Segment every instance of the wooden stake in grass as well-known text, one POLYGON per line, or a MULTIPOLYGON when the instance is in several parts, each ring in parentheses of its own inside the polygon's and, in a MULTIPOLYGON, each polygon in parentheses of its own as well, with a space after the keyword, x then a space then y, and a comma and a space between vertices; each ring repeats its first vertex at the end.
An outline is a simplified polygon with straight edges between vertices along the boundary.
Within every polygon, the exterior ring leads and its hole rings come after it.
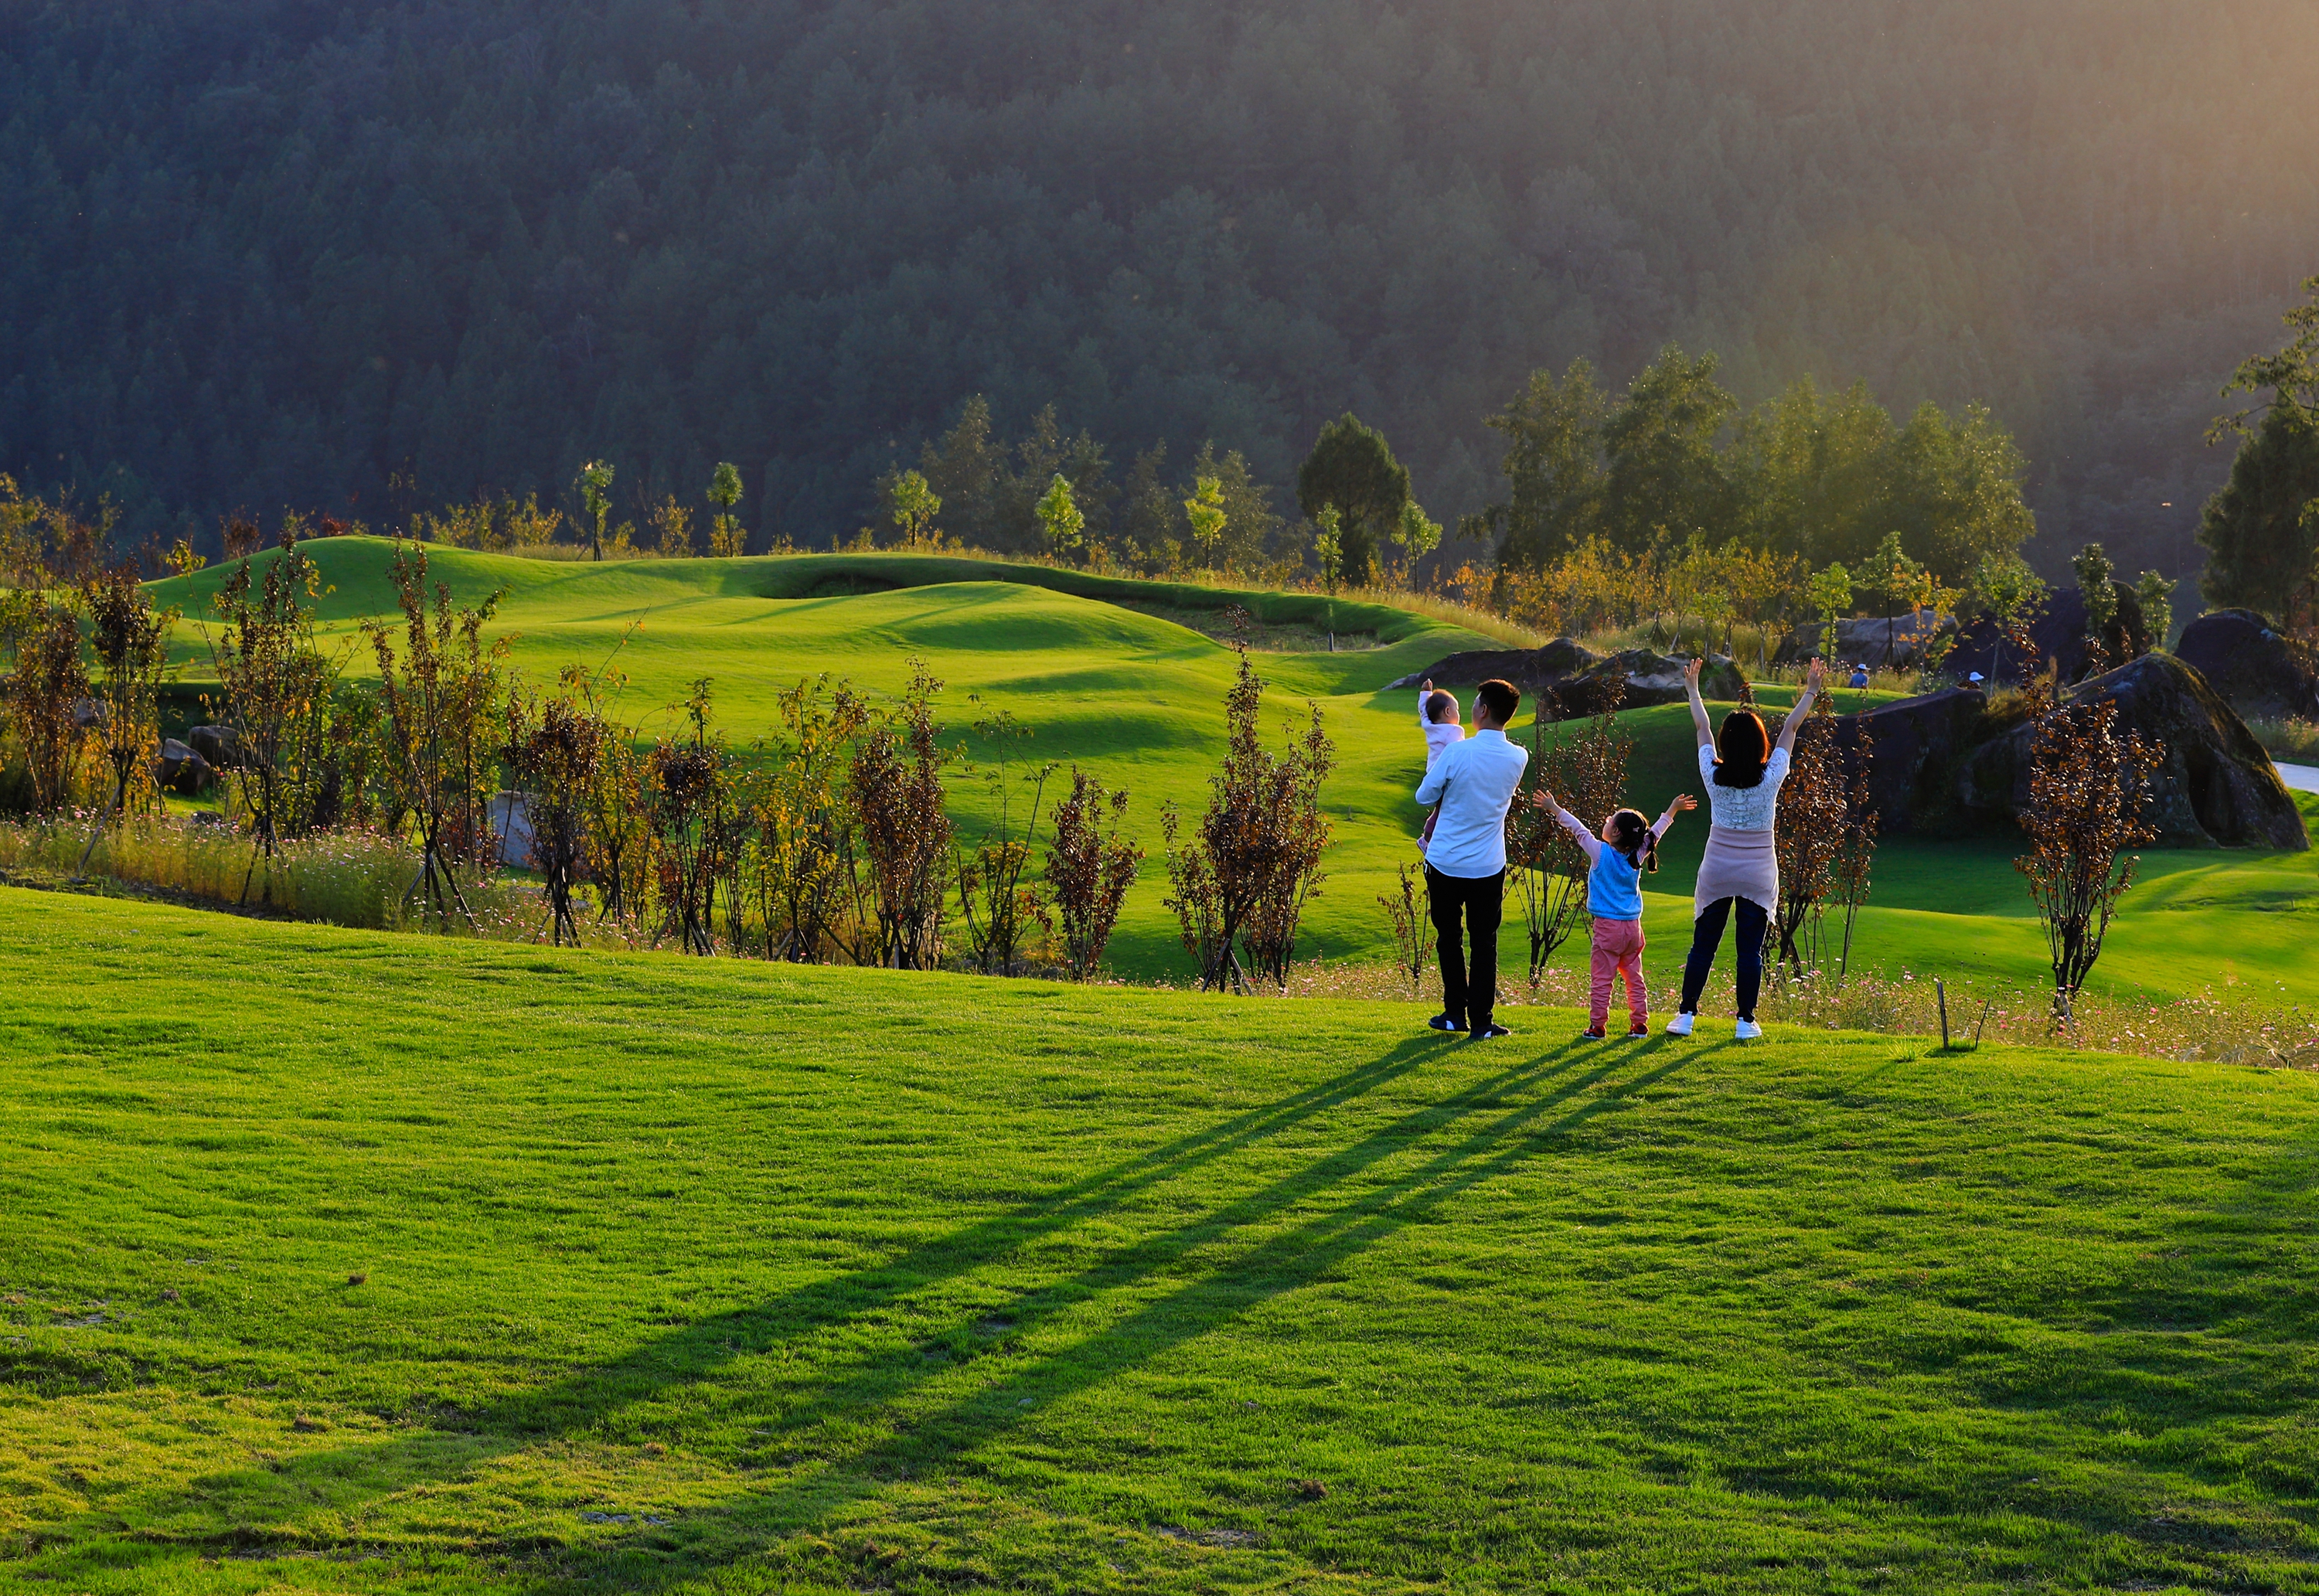
POLYGON ((1950 1050, 1951 1043, 1948 1014, 1946 1006, 1945 985, 1939 978, 1936 978, 1935 981, 1941 1033, 1941 1045, 1944 1051, 1950 1050))

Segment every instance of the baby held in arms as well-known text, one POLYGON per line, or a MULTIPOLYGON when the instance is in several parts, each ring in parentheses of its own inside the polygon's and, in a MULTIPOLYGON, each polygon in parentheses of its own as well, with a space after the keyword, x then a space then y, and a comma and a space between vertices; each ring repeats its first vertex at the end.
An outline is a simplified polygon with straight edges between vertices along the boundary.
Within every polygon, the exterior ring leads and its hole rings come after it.
MULTIPOLYGON (((1459 705, 1452 694, 1436 690, 1429 678, 1420 689, 1420 723, 1425 739, 1427 769, 1430 770, 1442 750, 1464 738, 1465 732, 1459 719, 1459 705)), ((1439 815, 1439 807, 1427 815, 1417 845, 1421 855, 1431 839, 1439 815)))

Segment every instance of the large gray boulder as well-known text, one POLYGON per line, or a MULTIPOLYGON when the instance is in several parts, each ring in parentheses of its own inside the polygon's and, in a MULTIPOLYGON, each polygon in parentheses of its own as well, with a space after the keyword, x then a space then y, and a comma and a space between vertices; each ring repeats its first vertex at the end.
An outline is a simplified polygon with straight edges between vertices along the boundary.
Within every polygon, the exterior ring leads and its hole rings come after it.
POLYGON ((185 741, 211 767, 221 770, 235 768, 239 762, 238 752, 239 738, 238 730, 230 726, 205 725, 190 727, 185 741))
POLYGON ((1858 714, 1836 717, 1836 744, 1855 769, 1865 739, 1868 750, 1867 775, 1871 796, 1883 834, 1907 833, 1936 821, 1956 807, 1951 791, 1952 773, 1961 753, 1970 746, 1988 705, 1978 689, 1962 688, 1899 700, 1858 714))
MULTIPOLYGON (((2052 591, 2028 630, 2039 655, 2039 670, 2057 663, 2064 682, 2078 681, 2089 668, 2087 620, 2082 594, 2073 586, 2052 591)), ((1963 629, 1943 667, 1945 673, 1962 681, 1976 671, 1992 684, 2019 683, 2024 678, 2021 657, 1991 620, 1983 617, 1963 629)), ((2117 611, 2105 640, 2106 659, 2114 663, 2148 652, 2154 641, 2149 635, 2139 600, 2133 588, 2113 582, 2117 611)))
POLYGON ((152 769, 156 782, 161 789, 189 795, 197 795, 206 791, 214 784, 215 775, 208 762, 185 743, 174 738, 163 739, 152 769))
POLYGON ((1816 621, 1801 624, 1782 641, 1775 657, 1780 663, 1794 663, 1818 654, 1836 664, 1864 663, 1872 668, 1909 669, 1919 663, 1925 646, 1936 636, 1955 630, 1954 618, 1939 617, 1931 609, 1923 609, 1900 617, 1854 618, 1837 621, 1835 646, 1822 646, 1823 626, 1816 621))
MULTIPOLYGON (((1559 718, 1579 718, 1595 714, 1612 702, 1626 709, 1685 700, 1684 670, 1689 661, 1647 649, 1625 650, 1596 662, 1583 671, 1551 685, 1540 712, 1550 707, 1559 718)), ((1701 681, 1702 697, 1711 701, 1734 702, 1740 699, 1746 678, 1729 657, 1713 654, 1704 662, 1701 681)))
MULTIPOLYGON (((2262 749, 2233 710, 2197 672, 2168 654, 2150 654, 2070 690, 2072 699, 2107 700, 2118 705, 2120 725, 2161 748, 2164 761, 2153 775, 2150 818, 2161 846, 2236 847, 2303 851, 2310 845, 2301 813, 2262 749)), ((2011 824, 2029 807, 2033 723, 2026 717, 2001 727, 1984 727, 1982 739, 1957 765, 1956 794, 1964 810, 1981 818, 2011 824)))
POLYGON ((1454 654, 1389 683, 1388 690, 1415 689, 1429 679, 1442 688, 1475 685, 1486 680, 1502 679, 1527 690, 1536 690, 1591 666, 1601 657, 1572 638, 1559 637, 1535 650, 1472 651, 1454 654))
POLYGON ((488 800, 487 819, 497 843, 497 856, 501 864, 524 869, 532 868, 535 836, 531 795, 518 791, 501 790, 488 800))
POLYGON ((2319 718, 2319 662, 2311 652, 2278 633, 2262 616, 2251 610, 2233 608, 2197 617, 2184 629, 2174 654, 2205 678, 2207 683, 2241 715, 2268 718, 2319 718))

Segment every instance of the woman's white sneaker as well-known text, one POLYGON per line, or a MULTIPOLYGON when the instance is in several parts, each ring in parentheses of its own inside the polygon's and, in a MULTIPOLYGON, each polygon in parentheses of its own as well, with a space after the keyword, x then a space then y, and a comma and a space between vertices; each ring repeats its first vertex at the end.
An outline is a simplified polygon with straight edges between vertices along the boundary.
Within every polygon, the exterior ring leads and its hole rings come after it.
POLYGON ((1735 1032, 1735 1040, 1743 1041, 1760 1039, 1763 1034, 1762 1027, 1755 1022, 1746 1019, 1741 1019, 1737 1022, 1735 1032))
POLYGON ((1665 1033, 1674 1036, 1687 1037, 1692 1034, 1695 1017, 1691 1014, 1680 1012, 1670 1020, 1665 1028, 1665 1033))

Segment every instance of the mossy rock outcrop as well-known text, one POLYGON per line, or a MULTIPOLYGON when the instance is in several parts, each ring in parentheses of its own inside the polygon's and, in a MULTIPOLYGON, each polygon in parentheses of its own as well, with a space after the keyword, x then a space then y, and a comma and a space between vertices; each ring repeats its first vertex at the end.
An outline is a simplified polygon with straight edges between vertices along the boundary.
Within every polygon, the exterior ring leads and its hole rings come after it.
POLYGON ((2319 660, 2306 648, 2280 635, 2260 613, 2235 608, 2198 617, 2185 628, 2175 654, 2194 669, 2241 715, 2268 718, 2319 718, 2319 660))
MULTIPOLYGON (((2170 654, 2153 652, 2069 690, 2071 699, 2115 702, 2121 727, 2154 744, 2163 758, 2152 775, 2150 816, 2161 846, 2305 850, 2310 845, 2301 813, 2265 753, 2228 703, 2196 671, 2170 654)), ((2016 693, 1990 701, 1969 686, 1900 700, 1836 720, 1836 744, 1852 762, 1869 745, 1868 783, 1884 834, 1981 832, 2016 834, 2029 807, 2034 702, 2016 693)))

